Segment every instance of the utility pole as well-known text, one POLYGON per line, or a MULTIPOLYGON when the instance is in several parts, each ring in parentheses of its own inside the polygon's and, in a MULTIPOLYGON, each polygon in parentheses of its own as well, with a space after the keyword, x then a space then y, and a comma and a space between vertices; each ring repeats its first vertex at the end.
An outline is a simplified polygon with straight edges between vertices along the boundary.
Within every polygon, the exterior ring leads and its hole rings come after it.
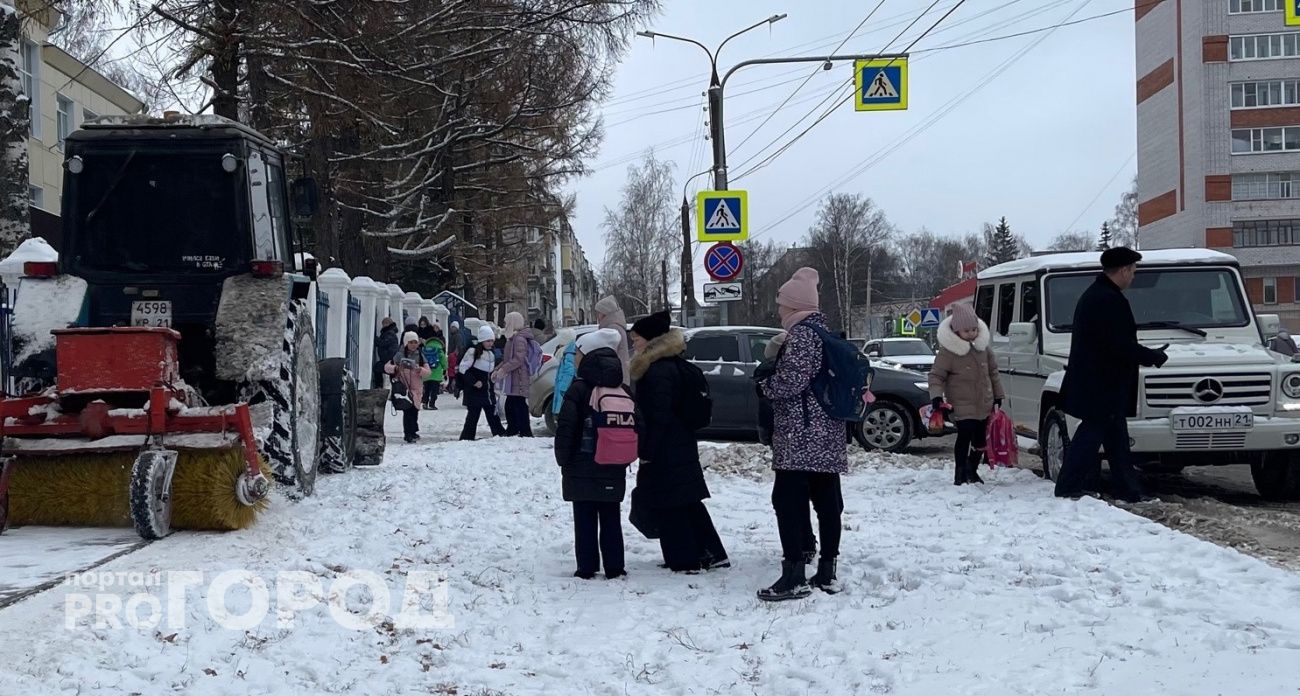
POLYGON ((665 257, 661 262, 661 271, 662 297, 664 309, 670 311, 671 307, 669 299, 668 285, 667 258, 665 257))
POLYGON ((690 204, 684 194, 681 211, 681 220, 683 239, 681 259, 681 325, 689 327, 688 319, 690 314, 694 309, 693 294, 693 256, 691 252, 690 204))
MULTIPOLYGON (((755 59, 743 61, 730 68, 720 79, 717 64, 718 55, 729 41, 756 28, 773 24, 787 17, 787 14, 777 14, 754 24, 727 37, 713 51, 695 39, 646 30, 637 34, 650 39, 663 38, 692 44, 704 51, 710 60, 711 70, 708 92, 709 127, 712 144, 714 190, 726 191, 729 185, 726 156, 724 118, 724 93, 727 80, 740 69, 748 66, 799 63, 821 63, 824 70, 831 70, 836 62, 877 59, 902 58, 907 54, 858 54, 755 59)), ((721 325, 727 326, 727 306, 724 302, 720 308, 721 325)), ((687 207, 684 201, 683 214, 683 225, 685 231, 689 224, 687 207)), ((687 240, 690 232, 685 232, 687 240)), ((690 265, 684 261, 683 267, 690 265)))

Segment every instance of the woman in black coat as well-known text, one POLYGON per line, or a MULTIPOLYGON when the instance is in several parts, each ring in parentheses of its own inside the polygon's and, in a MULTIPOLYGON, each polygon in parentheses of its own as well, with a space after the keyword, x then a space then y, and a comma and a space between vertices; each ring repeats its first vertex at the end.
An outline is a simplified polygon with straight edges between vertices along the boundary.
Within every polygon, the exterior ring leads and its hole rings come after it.
POLYGON ((573 505, 576 562, 575 578, 592 579, 603 559, 606 578, 612 579, 625 575, 623 542, 621 524, 621 504, 625 495, 627 466, 605 465, 595 463, 595 432, 589 421, 593 413, 590 403, 591 393, 598 387, 622 389, 623 379, 622 363, 613 347, 622 337, 610 329, 589 333, 579 341, 579 352, 574 356, 578 365, 575 379, 565 393, 555 435, 555 457, 561 469, 563 499, 573 505))
POLYGON ((673 571, 689 571, 730 566, 725 549, 702 500, 710 497, 700 464, 696 433, 680 419, 677 406, 682 400, 685 339, 680 330, 672 330, 668 313, 658 313, 642 319, 633 325, 632 336, 636 354, 630 365, 641 428, 639 434, 639 467, 633 505, 644 510, 659 532, 665 565, 673 571))

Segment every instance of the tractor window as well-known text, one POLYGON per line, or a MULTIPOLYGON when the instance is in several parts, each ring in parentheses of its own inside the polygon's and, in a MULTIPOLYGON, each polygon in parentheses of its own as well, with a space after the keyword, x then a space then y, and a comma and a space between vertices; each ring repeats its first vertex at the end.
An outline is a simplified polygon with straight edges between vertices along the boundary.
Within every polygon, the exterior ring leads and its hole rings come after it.
POLYGON ((267 163, 267 189, 273 238, 276 249, 283 255, 289 254, 291 249, 290 238, 290 232, 284 175, 282 165, 277 161, 273 159, 267 163))
POLYGON ((249 154, 247 162, 250 207, 252 215, 254 246, 254 260, 286 260, 281 257, 274 233, 275 224, 269 196, 268 173, 268 166, 261 152, 254 151, 249 154))
POLYGON ((71 272, 86 270, 126 273, 221 272, 236 269, 245 255, 238 231, 246 228, 239 220, 238 177, 222 170, 221 151, 175 153, 133 150, 89 151, 79 153, 85 163, 82 173, 68 176, 67 213, 71 217, 65 223, 71 272))

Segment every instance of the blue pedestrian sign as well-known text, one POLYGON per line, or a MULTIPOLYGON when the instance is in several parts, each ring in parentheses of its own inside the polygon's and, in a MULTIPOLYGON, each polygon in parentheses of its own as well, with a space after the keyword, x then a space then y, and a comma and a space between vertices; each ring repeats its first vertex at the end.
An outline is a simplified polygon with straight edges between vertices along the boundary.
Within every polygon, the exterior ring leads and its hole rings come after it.
POLYGON ((733 280, 739 276, 743 267, 743 256, 738 248, 729 243, 724 242, 712 246, 706 253, 704 261, 705 270, 715 281, 724 282, 733 280))
POLYGON ((926 308, 921 310, 922 318, 920 325, 921 328, 936 328, 942 323, 942 311, 938 308, 926 308))
POLYGON ((908 105, 908 60, 906 56, 855 61, 855 111, 906 110, 908 105))
POLYGON ((748 239, 748 230, 747 191, 701 191, 697 196, 697 241, 704 242, 741 241, 748 239))

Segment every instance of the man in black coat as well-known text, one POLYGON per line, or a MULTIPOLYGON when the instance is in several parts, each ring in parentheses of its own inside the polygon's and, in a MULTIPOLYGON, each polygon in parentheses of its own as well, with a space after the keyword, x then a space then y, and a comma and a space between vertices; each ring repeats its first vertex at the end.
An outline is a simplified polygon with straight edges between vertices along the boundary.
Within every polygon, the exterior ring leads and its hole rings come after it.
POLYGON ((1138 342, 1136 322, 1129 303, 1123 292, 1131 286, 1141 254, 1126 247, 1117 247, 1102 253, 1103 272, 1078 300, 1073 317, 1072 344, 1062 390, 1064 412, 1083 421, 1073 436, 1055 486, 1055 496, 1077 498, 1096 490, 1100 475, 1099 448, 1104 446, 1118 497, 1133 502, 1144 499, 1136 471, 1132 463, 1126 417, 1136 414, 1137 380, 1140 366, 1162 367, 1168 359, 1163 349, 1148 349, 1138 342))
POLYGON ((385 317, 381 323, 381 330, 375 341, 376 359, 376 365, 372 382, 372 388, 383 388, 382 376, 383 374, 382 367, 394 358, 401 347, 396 323, 390 318, 385 317))

